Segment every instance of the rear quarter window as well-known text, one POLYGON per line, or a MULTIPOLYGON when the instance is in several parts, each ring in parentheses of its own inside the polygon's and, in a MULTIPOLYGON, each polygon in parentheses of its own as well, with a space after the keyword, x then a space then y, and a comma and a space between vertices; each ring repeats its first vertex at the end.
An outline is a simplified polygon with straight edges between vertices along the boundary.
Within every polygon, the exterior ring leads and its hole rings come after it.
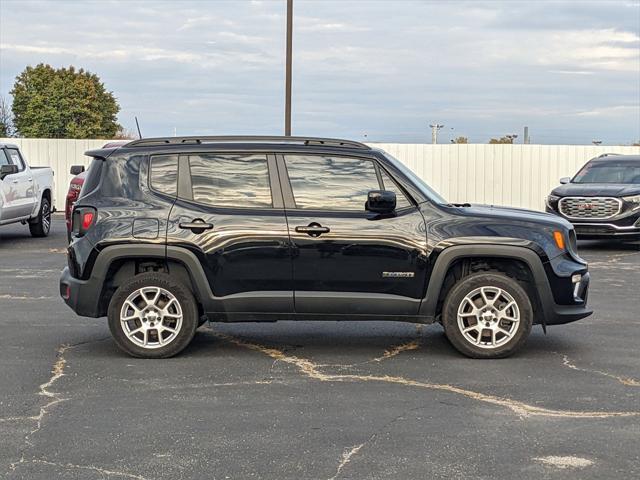
POLYGON ((95 190, 98 186, 100 182, 104 161, 96 158, 94 158, 90 164, 86 172, 84 182, 79 196, 81 197, 95 190))
POLYGON ((171 196, 177 196, 178 155, 155 155, 151 157, 150 164, 149 181, 151 189, 163 194, 171 196))

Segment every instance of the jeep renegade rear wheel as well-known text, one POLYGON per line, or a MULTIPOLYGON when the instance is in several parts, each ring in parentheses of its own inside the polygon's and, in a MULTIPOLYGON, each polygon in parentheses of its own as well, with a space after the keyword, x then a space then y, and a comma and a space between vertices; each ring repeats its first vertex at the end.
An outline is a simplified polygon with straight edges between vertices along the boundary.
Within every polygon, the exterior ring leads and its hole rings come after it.
POLYGON ((184 349, 191 342, 198 324, 198 311, 192 294, 187 288, 171 279, 168 275, 154 272, 138 275, 119 287, 111 299, 108 311, 109 327, 118 346, 132 356, 144 358, 166 358, 175 355, 184 349))
POLYGON ((464 278, 454 285, 445 300, 443 308, 443 325, 447 337, 457 350, 471 358, 502 358, 511 355, 523 345, 531 330, 533 312, 530 300, 524 288, 514 279, 503 274, 482 272, 464 278))

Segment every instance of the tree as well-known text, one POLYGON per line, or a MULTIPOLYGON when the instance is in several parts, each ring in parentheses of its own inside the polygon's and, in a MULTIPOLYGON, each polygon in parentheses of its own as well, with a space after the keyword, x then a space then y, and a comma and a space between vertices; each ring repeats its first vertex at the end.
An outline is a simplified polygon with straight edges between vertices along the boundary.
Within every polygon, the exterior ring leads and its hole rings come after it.
POLYGON ((14 123, 16 129, 19 134, 26 137, 55 138, 112 138, 120 128, 116 117, 120 108, 112 92, 107 91, 98 76, 82 69, 77 70, 73 67, 55 69, 48 65, 40 64, 35 67, 29 66, 18 76, 12 90, 14 123))
POLYGON ((126 139, 134 139, 138 137, 136 133, 135 134, 133 130, 127 129, 124 127, 120 126, 120 127, 117 132, 113 135, 113 139, 125 140, 126 139))
POLYGON ((13 118, 10 107, 8 102, 4 96, 0 96, 0 137, 10 137, 14 136, 13 118))
POLYGON ((513 144, 513 138, 509 138, 505 136, 502 137, 498 139, 494 138, 490 138, 489 144, 513 144))
POLYGON ((468 138, 464 136, 458 136, 458 137, 450 141, 453 143, 456 144, 468 144, 468 138))

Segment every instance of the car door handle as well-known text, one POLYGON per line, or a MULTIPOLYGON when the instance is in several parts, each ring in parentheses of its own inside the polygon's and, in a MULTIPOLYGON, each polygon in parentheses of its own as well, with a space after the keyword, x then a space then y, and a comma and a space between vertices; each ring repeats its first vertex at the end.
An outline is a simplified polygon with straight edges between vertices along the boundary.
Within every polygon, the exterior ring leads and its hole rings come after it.
POLYGON ((31 182, 33 181, 33 178, 28 178, 28 181, 31 182))
POLYGON ((319 223, 314 222, 306 226, 299 226, 295 227, 295 231, 299 233, 305 233, 313 237, 317 237, 324 233, 330 233, 330 228, 321 226, 319 223))
POLYGON ((198 234, 202 233, 206 230, 210 230, 214 228, 214 224, 208 223, 201 219, 195 219, 190 222, 182 222, 178 224, 181 229, 186 229, 190 230, 194 233, 198 234))

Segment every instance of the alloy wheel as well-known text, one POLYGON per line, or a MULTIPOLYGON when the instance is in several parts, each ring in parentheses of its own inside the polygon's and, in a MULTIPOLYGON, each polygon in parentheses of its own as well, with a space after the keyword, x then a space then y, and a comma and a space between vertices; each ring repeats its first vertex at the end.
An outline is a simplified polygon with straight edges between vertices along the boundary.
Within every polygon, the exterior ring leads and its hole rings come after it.
POLYGON ((516 335, 520 321, 520 310, 516 301, 507 291, 495 286, 484 286, 475 289, 465 296, 459 306, 457 313, 457 324, 465 340, 478 347, 488 349, 495 349, 507 343, 516 335))
POLYGON ((132 292, 123 303, 120 313, 120 321, 123 331, 129 340, 135 344, 146 349, 153 349, 163 347, 175 340, 181 329, 183 321, 183 313, 181 305, 172 293, 160 287, 143 287, 132 292))

